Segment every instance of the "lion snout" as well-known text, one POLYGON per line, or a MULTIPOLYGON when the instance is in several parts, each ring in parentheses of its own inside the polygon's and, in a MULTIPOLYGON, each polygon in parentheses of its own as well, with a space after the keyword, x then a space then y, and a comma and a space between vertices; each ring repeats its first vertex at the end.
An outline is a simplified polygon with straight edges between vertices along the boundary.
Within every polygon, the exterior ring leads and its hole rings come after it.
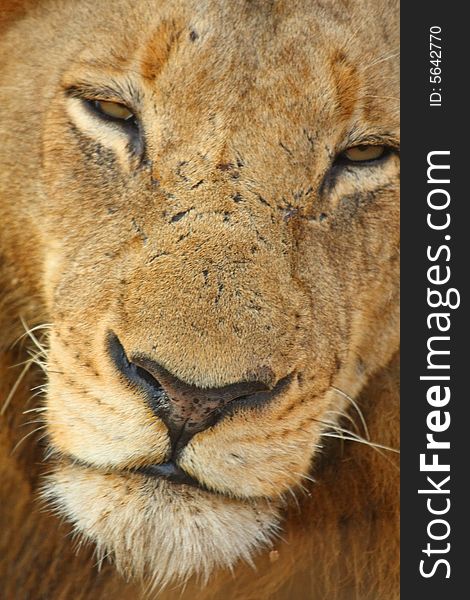
POLYGON ((135 352, 130 359, 116 334, 109 332, 107 342, 108 350, 115 367, 133 386, 137 386, 143 393, 152 411, 167 427, 169 433, 170 447, 167 460, 174 461, 182 449, 189 443, 193 436, 213 426, 226 416, 253 407, 260 408, 268 404, 289 386, 293 376, 288 375, 277 381, 273 372, 267 367, 256 368, 243 380, 219 387, 202 387, 183 381, 150 357, 135 352))

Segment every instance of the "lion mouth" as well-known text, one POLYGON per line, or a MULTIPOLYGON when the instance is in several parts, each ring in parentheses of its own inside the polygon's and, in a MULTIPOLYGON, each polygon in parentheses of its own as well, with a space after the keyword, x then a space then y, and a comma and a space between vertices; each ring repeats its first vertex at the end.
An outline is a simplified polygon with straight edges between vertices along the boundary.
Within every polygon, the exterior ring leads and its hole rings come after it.
POLYGON ((229 496, 223 492, 212 489, 187 473, 175 462, 171 459, 161 463, 129 468, 103 468, 86 461, 78 459, 74 457, 61 454, 58 462, 63 464, 74 465, 88 471, 99 472, 103 474, 118 475, 125 477, 130 475, 144 477, 155 482, 162 481, 166 481, 173 486, 189 486, 203 492, 220 496, 229 496))
POLYGON ((213 491, 209 489, 187 473, 178 465, 174 461, 169 461, 164 463, 150 465, 133 469, 132 472, 141 474, 151 478, 164 479, 170 483, 186 485, 197 488, 204 491, 213 493, 213 491))

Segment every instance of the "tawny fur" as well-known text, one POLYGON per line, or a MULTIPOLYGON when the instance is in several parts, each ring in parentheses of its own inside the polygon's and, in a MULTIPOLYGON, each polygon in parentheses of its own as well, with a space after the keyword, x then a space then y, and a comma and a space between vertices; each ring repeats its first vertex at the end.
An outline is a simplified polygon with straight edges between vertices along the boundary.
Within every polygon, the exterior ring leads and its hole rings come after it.
POLYGON ((41 2, 11 2, 0 27, 0 137, 0 287, 0 409, 8 399, 2 415, 0 575, 5 598, 68 599, 159 597, 240 600, 270 599, 395 600, 398 596, 398 483, 396 455, 388 449, 398 445, 398 156, 393 152, 375 167, 332 168, 333 157, 357 143, 398 144, 397 5, 386 1, 138 1, 45 0, 41 2), (215 493, 149 480, 126 469, 164 460, 169 442, 165 426, 154 416, 144 398, 119 378, 105 348, 107 331, 116 332, 128 353, 144 352, 186 382, 209 388, 261 376, 273 383, 294 372, 288 391, 259 411, 243 411, 196 435, 181 455, 180 466, 215 493), (110 89, 137 112, 145 131, 145 153, 132 152, 124 132, 91 116, 76 95, 110 89), (26 328, 48 323, 30 335, 40 338, 37 360, 48 373, 44 376, 35 365, 15 384, 28 355, 25 340, 12 346, 26 328), (359 413, 363 413, 372 445, 331 438, 339 426, 366 436, 359 413), (29 402, 30 390, 46 381, 45 394, 29 402), (72 531, 84 545, 76 552, 72 531))

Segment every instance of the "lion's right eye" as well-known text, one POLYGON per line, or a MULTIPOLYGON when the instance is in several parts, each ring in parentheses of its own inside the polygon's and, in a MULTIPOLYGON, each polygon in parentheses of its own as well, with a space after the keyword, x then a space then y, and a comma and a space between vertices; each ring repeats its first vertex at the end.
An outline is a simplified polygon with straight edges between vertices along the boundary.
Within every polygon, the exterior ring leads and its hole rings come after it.
POLYGON ((351 162, 368 162, 377 160, 381 158, 386 152, 387 148, 383 145, 376 145, 366 144, 364 145, 359 145, 348 148, 344 153, 344 157, 351 162))
POLYGON ((89 100, 88 102, 94 110, 101 115, 114 121, 119 121, 128 122, 135 119, 135 114, 127 107, 123 104, 117 102, 94 100, 89 100))

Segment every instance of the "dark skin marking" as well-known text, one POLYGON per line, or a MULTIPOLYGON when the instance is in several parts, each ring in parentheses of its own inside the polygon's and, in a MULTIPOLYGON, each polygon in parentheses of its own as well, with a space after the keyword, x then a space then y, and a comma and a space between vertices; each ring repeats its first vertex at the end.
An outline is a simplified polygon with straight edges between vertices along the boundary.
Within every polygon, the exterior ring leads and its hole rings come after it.
POLYGON ((177 169, 176 170, 176 174, 184 181, 189 181, 188 177, 182 173, 182 168, 188 164, 188 161, 181 161, 178 165, 177 169))
POLYGON ((217 294, 215 298, 214 302, 216 305, 219 301, 223 291, 224 287, 225 286, 221 283, 219 283, 218 288, 217 294))
POLYGON ((335 185, 337 180, 341 173, 344 167, 341 165, 334 164, 328 170, 325 174, 319 188, 319 196, 322 197, 330 193, 333 189, 335 185))
POLYGON ((153 262, 159 258, 163 256, 167 256, 168 254, 168 252, 160 252, 150 257, 150 258, 148 261, 149 264, 153 262))
POLYGON ((220 163, 215 167, 219 170, 224 171, 228 171, 234 168, 234 164, 232 163, 220 163))
POLYGON ((271 206, 267 200, 262 196, 258 194, 258 200, 263 204, 271 208, 271 206))
POLYGON ((358 358, 356 364, 356 369, 357 373, 361 376, 365 374, 367 369, 367 367, 366 365, 361 358, 358 358))
POLYGON ((144 244, 148 241, 148 238, 144 231, 137 222, 135 218, 132 218, 131 222, 134 229, 139 236, 142 240, 144 244))
POLYGON ((189 213, 194 208, 191 208, 184 211, 179 212, 174 215, 171 217, 171 221, 172 223, 177 222, 179 221, 189 213))
POLYGON ((285 145, 281 142, 279 142, 279 146, 287 153, 291 156, 293 155, 291 150, 285 145))
POLYGON ((312 148, 314 148, 315 144, 315 139, 313 135, 306 129, 303 129, 303 131, 306 137, 312 148))
POLYGON ((335 355, 335 373, 338 373, 342 365, 342 362, 339 356, 337 355, 335 355))
POLYGON ((287 222, 292 218, 298 214, 299 210, 299 209, 290 205, 287 206, 287 207, 283 209, 283 222, 287 222))

